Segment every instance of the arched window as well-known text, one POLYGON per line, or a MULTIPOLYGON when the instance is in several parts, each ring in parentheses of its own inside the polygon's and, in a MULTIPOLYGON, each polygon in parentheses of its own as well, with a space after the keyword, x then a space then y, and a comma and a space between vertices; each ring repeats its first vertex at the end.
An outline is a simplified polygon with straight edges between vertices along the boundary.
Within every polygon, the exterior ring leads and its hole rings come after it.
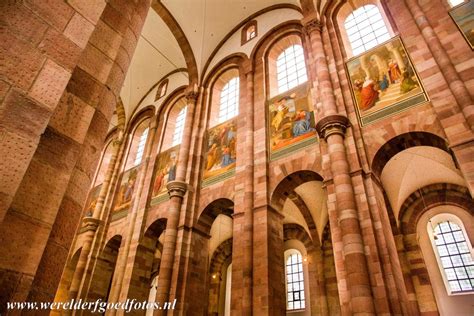
POLYGON ((301 45, 293 45, 284 50, 277 58, 277 71, 278 93, 282 93, 289 90, 298 85, 307 81, 307 76, 303 49, 301 45))
POLYGON ((303 262, 301 253, 297 250, 294 249, 290 250, 286 259, 285 272, 286 270, 286 281, 287 303, 287 310, 296 310, 305 308, 305 302, 303 268, 303 262))
POLYGON ((249 41, 257 36, 257 21, 255 20, 253 20, 249 22, 242 28, 241 43, 241 45, 243 45, 249 41))
POLYGON ((136 166, 140 164, 142 160, 148 134, 149 128, 147 127, 142 133, 140 137, 136 154, 134 162, 134 166, 136 166))
POLYGON ((254 38, 255 36, 256 38, 256 27, 255 25, 251 25, 247 30, 247 41, 254 38))
POLYGON ((124 171, 128 170, 137 166, 141 163, 143 157, 145 146, 147 142, 148 133, 148 129, 150 122, 150 118, 146 118, 137 123, 133 131, 129 146, 129 149, 123 170, 124 171))
POLYGON ((166 95, 168 83, 168 79, 165 80, 159 84, 155 98, 155 102, 156 101, 166 95))
POLYGON ((220 94, 220 100, 219 115, 218 122, 221 123, 237 115, 238 114, 239 100, 239 77, 234 77, 227 82, 224 86, 220 94))
POLYGON ((432 229, 431 236, 438 259, 440 265, 440 269, 451 294, 466 292, 470 292, 474 290, 474 261, 471 252, 471 248, 466 239, 464 230, 461 221, 456 221, 454 216, 438 221, 434 222, 430 221, 428 226, 428 230, 432 229))
POLYGON ((357 55, 364 52, 377 45, 390 39, 390 34, 383 18, 377 6, 372 4, 369 4, 354 10, 347 18, 344 23, 344 26, 347 33, 352 50, 353 55, 357 55))
POLYGON ((175 128, 173 136, 172 145, 173 146, 180 144, 182 140, 184 129, 185 122, 187 110, 187 107, 183 107, 180 111, 176 119, 175 128))

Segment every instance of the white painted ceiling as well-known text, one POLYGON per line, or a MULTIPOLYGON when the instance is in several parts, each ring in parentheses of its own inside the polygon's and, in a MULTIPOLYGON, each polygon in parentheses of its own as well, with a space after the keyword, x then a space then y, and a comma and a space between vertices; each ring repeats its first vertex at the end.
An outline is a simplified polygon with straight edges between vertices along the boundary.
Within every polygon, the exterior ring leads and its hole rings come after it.
POLYGON ((425 146, 415 146, 407 149, 399 153, 390 159, 382 171, 381 178, 382 183, 385 189, 396 218, 398 222, 398 216, 401 206, 407 198, 418 189, 431 184, 442 183, 451 183, 466 186, 460 172, 455 166, 453 161, 450 155, 444 151, 438 148, 425 146))
MULTIPOLYGON (((204 66, 214 50, 230 31, 249 16, 267 7, 278 4, 291 4, 299 6, 299 0, 162 0, 161 2, 177 22, 190 44, 197 64, 199 75, 202 76, 202 71, 204 66)), ((168 73, 179 68, 187 68, 184 56, 178 43, 169 28, 154 10, 150 8, 145 23, 120 94, 124 105, 128 121, 140 101, 153 86, 168 73)), ((188 81, 186 73, 179 73, 187 83, 188 81)), ((284 22, 275 18, 274 25, 284 22)), ((236 51, 241 47, 239 43, 235 50, 236 51)))
MULTIPOLYGON (((323 183, 320 181, 311 181, 302 184, 295 189, 295 191, 301 198, 306 205, 310 212, 316 227, 319 238, 322 239, 322 234, 328 221, 328 215, 326 199, 327 195, 323 188, 323 183)), ((307 223, 298 207, 289 199, 286 200, 283 206, 282 212, 284 216, 283 224, 290 223, 300 224, 299 225, 306 229, 307 233, 311 236, 307 223)))
MULTIPOLYGON (((162 2, 178 22, 190 44, 194 54, 199 72, 201 71, 212 52, 223 38, 235 27, 243 20, 249 16, 267 7, 278 4, 293 4, 299 6, 299 0, 162 0, 162 2)), ((279 23, 279 21, 275 21, 275 25, 279 23)))
POLYGON ((120 95, 124 104, 127 119, 130 119, 131 114, 141 99, 151 87, 167 74, 176 69, 181 68, 186 68, 185 60, 179 45, 174 36, 168 27, 153 9, 150 9, 146 18, 142 33, 139 40, 126 77, 120 95))

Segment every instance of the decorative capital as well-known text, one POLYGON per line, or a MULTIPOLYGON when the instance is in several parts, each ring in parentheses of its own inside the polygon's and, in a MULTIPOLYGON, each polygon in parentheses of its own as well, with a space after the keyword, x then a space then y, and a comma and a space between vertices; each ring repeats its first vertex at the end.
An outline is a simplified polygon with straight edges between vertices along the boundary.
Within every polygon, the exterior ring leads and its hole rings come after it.
POLYGON ((199 92, 197 91, 193 91, 186 93, 185 97, 188 102, 193 102, 194 104, 197 100, 199 95, 199 92))
POLYGON ((318 133, 320 138, 327 140, 328 137, 333 134, 338 134, 344 137, 345 135, 346 128, 350 125, 347 117, 342 115, 330 115, 320 119, 316 125, 316 129, 318 133))
POLYGON ((322 32, 322 25, 319 19, 315 18, 312 19, 304 23, 303 27, 303 31, 308 35, 314 31, 322 32))
POLYGON ((167 185, 168 193, 170 198, 174 197, 176 197, 174 196, 183 198, 187 190, 187 183, 180 181, 169 181, 167 185))
POLYGON ((96 218, 90 217, 84 217, 83 220, 83 231, 91 231, 95 232, 102 223, 102 221, 96 218))

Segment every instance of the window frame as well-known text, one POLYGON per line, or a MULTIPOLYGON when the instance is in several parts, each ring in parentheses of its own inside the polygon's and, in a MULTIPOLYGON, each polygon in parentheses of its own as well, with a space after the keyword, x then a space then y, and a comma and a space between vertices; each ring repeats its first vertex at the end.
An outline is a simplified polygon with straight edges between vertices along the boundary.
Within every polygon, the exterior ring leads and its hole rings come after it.
POLYGON ((242 46, 258 36, 258 25, 256 20, 251 20, 242 28, 241 35, 241 46, 242 46), (251 27, 254 27, 255 31, 253 32, 255 33, 253 37, 252 38, 248 32, 251 27))
POLYGON ((168 85, 169 81, 170 80, 166 79, 162 81, 158 86, 155 97, 155 101, 157 101, 165 96, 166 96, 167 92, 168 85))
MULTIPOLYGON (((435 230, 437 226, 441 223, 449 221, 457 225, 461 230, 469 251, 472 260, 474 261, 474 252, 471 241, 462 221, 459 217, 453 214, 449 213, 440 213, 433 216, 428 219, 427 227, 426 227, 436 260, 438 267, 440 273, 447 293, 449 296, 462 295, 470 295, 474 294, 474 289, 463 291, 454 291, 452 290, 444 267, 442 261, 441 256, 438 250, 435 237, 435 230)), ((462 267, 465 267, 464 263, 462 267)), ((469 281, 471 279, 468 277, 469 281)))
POLYGON ((135 167, 141 164, 146 146, 149 134, 149 126, 148 125, 143 131, 138 141, 137 149, 134 160, 133 166, 135 167), (139 156, 141 158, 138 160, 139 156))
POLYGON ((229 120, 239 115, 240 95, 240 79, 238 75, 229 79, 224 85, 220 91, 219 96, 219 111, 217 117, 217 124, 220 124, 229 120), (236 84, 233 83, 236 82, 236 84))
POLYGON ((171 146, 170 148, 181 144, 182 143, 182 139, 184 135, 184 131, 186 122, 187 109, 187 105, 182 108, 181 108, 176 117, 175 122, 174 129, 171 140, 171 146))
POLYGON ((291 90, 296 87, 309 81, 304 49, 301 44, 292 44, 282 50, 275 60, 276 83, 277 95, 279 95, 291 90), (300 71, 304 71, 301 74, 300 71))
MULTIPOLYGON (((307 280, 305 264, 305 255, 298 249, 294 248, 290 248, 285 251, 284 260, 285 287, 285 296, 286 308, 287 312, 294 312, 307 310, 306 309, 308 305, 307 298, 307 280), (292 283, 298 282, 300 287, 303 283, 303 289, 300 288, 298 291, 300 296, 300 302, 303 302, 304 307, 289 309, 289 291, 288 268, 288 260, 294 255, 299 255, 301 259, 301 262, 297 262, 296 265, 301 265, 301 272, 297 271, 296 273, 302 273, 302 280, 299 279, 295 282, 292 281, 292 283), (303 298, 301 300, 301 294, 303 298)), ((292 293, 297 292, 292 290, 292 293)), ((290 274, 294 274, 293 272, 290 274)))

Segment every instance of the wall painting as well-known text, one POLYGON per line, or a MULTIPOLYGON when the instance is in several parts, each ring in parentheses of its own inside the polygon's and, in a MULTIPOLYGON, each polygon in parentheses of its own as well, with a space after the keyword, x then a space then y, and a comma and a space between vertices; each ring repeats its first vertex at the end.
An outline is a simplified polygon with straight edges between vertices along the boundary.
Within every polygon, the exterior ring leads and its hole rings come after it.
POLYGON ((176 170, 177 166, 179 149, 180 145, 177 145, 159 154, 156 159, 155 170, 155 176, 153 184, 152 197, 151 205, 153 205, 168 200, 168 192, 166 186, 168 182, 176 179, 176 170))
POLYGON ((270 99, 267 104, 268 114, 268 121, 270 160, 274 160, 314 143, 317 141, 314 110, 311 102, 309 90, 307 84, 302 84, 297 87, 270 99))
POLYGON ((207 186, 235 175, 236 155, 236 119, 232 119, 208 129, 206 136, 207 144, 206 142, 204 169, 202 187, 207 186))
POLYGON ((85 212, 86 216, 92 216, 97 203, 98 198, 102 187, 102 184, 95 186, 94 188, 90 190, 88 198, 86 203, 86 207, 85 212))
POLYGON ((112 220, 120 218, 126 215, 130 207, 132 198, 137 185, 137 177, 139 166, 136 166, 132 168, 123 172, 121 180, 120 187, 115 198, 114 209, 112 216, 112 220))
POLYGON ((366 125, 400 112, 418 104, 428 101, 427 97, 422 86, 411 61, 399 37, 396 37, 366 52, 347 61, 346 65, 350 81, 351 91, 356 105, 356 109, 362 126, 366 125))

